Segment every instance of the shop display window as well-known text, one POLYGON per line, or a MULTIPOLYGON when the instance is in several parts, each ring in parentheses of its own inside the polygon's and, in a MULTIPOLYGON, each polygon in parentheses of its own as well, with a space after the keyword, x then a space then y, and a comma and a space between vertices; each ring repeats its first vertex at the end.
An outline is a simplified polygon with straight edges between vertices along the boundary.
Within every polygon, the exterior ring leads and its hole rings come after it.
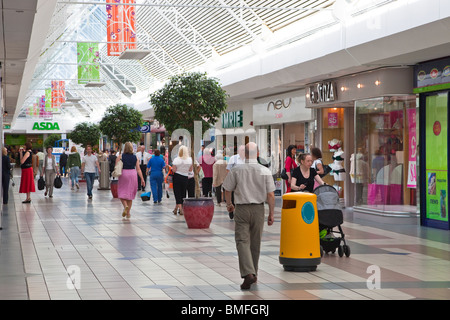
POLYGON ((384 212, 401 213, 414 213, 416 209, 416 195, 415 172, 410 171, 413 166, 415 171, 415 128, 416 96, 392 96, 356 101, 355 105, 355 149, 350 160, 350 176, 355 189, 355 206, 361 206, 384 212))

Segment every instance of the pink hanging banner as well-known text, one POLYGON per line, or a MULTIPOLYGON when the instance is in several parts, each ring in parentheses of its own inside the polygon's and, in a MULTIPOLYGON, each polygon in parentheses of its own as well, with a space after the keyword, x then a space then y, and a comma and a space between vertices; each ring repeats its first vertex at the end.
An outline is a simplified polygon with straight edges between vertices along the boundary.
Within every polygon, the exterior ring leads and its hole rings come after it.
POLYGON ((136 40, 135 17, 135 5, 135 0, 107 0, 106 10, 107 12, 107 56, 119 56, 126 49, 136 49, 136 40))
POLYGON ((59 112, 61 107, 61 104, 65 102, 65 82, 63 81, 51 81, 51 88, 52 90, 51 95, 52 103, 51 101, 52 108, 52 112, 59 112))

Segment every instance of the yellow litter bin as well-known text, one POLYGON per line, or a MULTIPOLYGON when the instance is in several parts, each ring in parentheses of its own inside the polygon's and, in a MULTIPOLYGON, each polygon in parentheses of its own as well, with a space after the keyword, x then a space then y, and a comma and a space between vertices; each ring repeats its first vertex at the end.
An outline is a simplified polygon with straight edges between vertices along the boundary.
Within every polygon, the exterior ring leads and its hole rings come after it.
POLYGON ((321 262, 321 253, 317 204, 317 197, 314 193, 298 192, 293 192, 282 195, 283 202, 281 216, 280 251, 279 261, 283 266, 285 271, 315 271, 321 262))

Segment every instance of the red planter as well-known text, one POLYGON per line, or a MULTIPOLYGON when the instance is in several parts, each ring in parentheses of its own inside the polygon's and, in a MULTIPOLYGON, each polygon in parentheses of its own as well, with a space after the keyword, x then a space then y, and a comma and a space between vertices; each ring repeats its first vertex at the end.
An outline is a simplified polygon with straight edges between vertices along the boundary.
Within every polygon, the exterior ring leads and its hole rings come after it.
POLYGON ((212 198, 186 198, 183 203, 183 207, 184 215, 188 228, 196 229, 209 228, 211 222, 213 217, 214 211, 214 203, 212 198))
POLYGON ((118 198, 118 180, 111 180, 110 185, 110 189, 113 196, 113 198, 118 198))

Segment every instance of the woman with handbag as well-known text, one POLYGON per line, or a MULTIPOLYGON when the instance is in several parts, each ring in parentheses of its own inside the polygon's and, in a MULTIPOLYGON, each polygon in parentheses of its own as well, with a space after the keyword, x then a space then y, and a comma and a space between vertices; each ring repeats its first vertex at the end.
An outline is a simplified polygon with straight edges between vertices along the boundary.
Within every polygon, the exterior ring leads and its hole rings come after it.
POLYGON ((54 155, 52 154, 53 148, 50 146, 46 148, 46 150, 47 154, 44 159, 44 163, 45 181, 46 189, 44 195, 45 196, 47 196, 47 193, 50 198, 54 197, 53 196, 53 192, 54 182, 56 176, 58 172, 56 164, 56 160, 54 155))
POLYGON ((72 146, 70 155, 68 157, 67 167, 70 169, 71 189, 72 190, 74 190, 74 185, 76 185, 76 188, 79 189, 79 182, 78 178, 80 174, 81 160, 80 154, 77 151, 76 147, 72 146))
MULTIPOLYGON (((124 208, 122 213, 122 217, 130 218, 131 217, 130 213, 132 202, 135 198, 137 193, 138 179, 138 175, 140 179, 142 187, 146 188, 145 187, 145 182, 140 168, 140 164, 138 158, 133 153, 133 146, 131 142, 126 142, 125 144, 123 153, 117 157, 116 162, 116 167, 119 162, 122 162, 122 168, 121 173, 118 180, 118 197, 122 203, 124 208)), ((119 169, 120 165, 114 170, 119 169)))
POLYGON ((21 168, 21 181, 19 191, 19 193, 26 193, 27 195, 26 200, 21 203, 31 203, 31 198, 30 196, 31 192, 35 192, 34 174, 32 166, 32 145, 29 141, 25 145, 25 151, 22 147, 19 151, 20 162, 21 168))
POLYGON ((297 164, 295 160, 296 154, 296 146, 294 145, 289 145, 287 149, 286 156, 285 164, 284 168, 288 177, 286 181, 286 193, 291 192, 291 186, 292 172, 296 167, 297 169, 297 164))

